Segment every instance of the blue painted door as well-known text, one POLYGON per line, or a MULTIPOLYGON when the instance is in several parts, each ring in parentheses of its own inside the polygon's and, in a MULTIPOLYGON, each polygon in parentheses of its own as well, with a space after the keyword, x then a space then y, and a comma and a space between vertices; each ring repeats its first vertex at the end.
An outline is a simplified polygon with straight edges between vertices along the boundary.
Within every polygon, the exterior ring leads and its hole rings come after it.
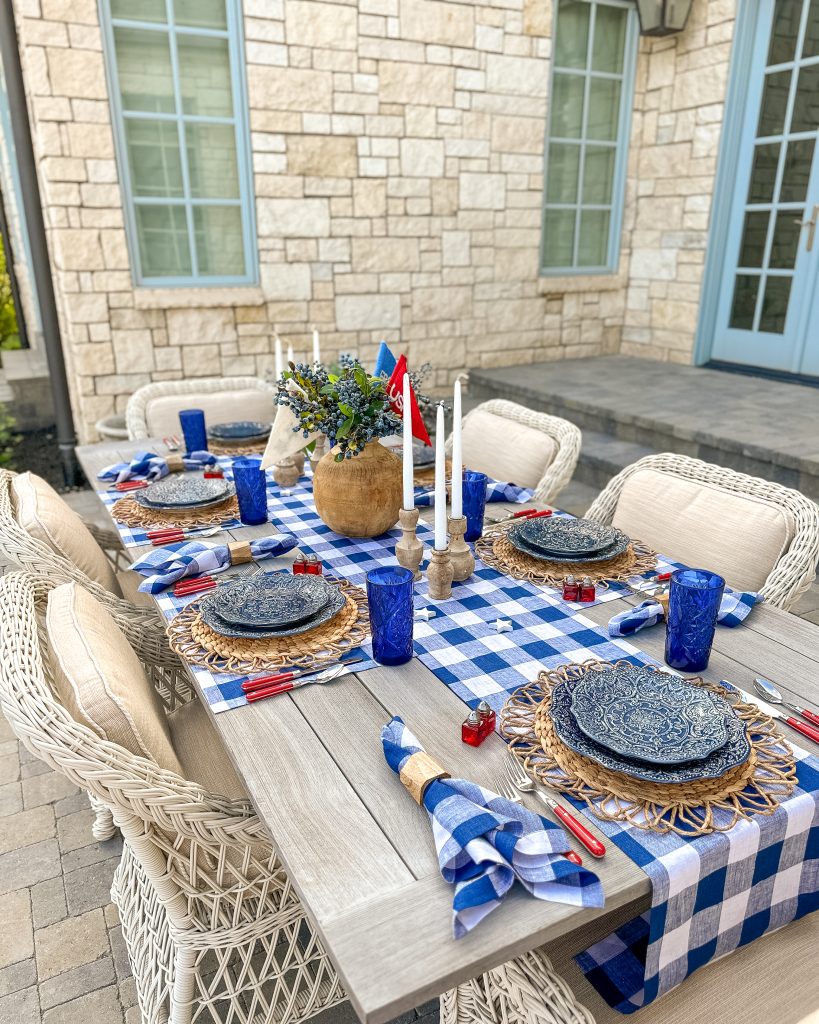
POLYGON ((760 0, 754 9, 756 21, 749 80, 742 117, 742 133, 731 205, 711 357, 725 362, 764 367, 786 372, 819 375, 819 302, 814 300, 819 261, 819 0, 760 0))

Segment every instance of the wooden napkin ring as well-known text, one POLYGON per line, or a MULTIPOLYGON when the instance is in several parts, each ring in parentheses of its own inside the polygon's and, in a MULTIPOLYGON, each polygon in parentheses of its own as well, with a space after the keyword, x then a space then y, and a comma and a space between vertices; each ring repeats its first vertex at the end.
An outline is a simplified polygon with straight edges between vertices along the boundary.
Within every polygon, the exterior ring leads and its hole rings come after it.
POLYGON ((181 472, 185 469, 183 456, 178 453, 168 453, 165 457, 166 464, 170 473, 181 472))
POLYGON ((411 755, 404 764, 399 773, 400 780, 416 802, 422 806, 424 793, 429 784, 433 781, 444 778, 449 778, 450 774, 443 769, 437 762, 424 751, 420 751, 411 755))
POLYGON ((250 542, 246 541, 235 541, 227 544, 231 565, 237 565, 253 561, 253 557, 251 550, 250 542))

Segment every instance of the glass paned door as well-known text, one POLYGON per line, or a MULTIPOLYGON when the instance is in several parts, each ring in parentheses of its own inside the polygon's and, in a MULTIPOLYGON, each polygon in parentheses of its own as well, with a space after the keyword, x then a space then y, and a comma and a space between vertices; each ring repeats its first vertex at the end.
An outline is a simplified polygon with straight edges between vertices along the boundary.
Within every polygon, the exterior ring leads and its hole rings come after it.
MULTIPOLYGON (((712 355, 713 359, 798 373, 805 372, 810 359, 806 343, 811 331, 811 306, 818 265, 819 167, 816 142, 819 137, 819 0, 760 0, 735 191, 733 198, 712 355)), ((814 322, 811 336, 817 338, 814 322)))

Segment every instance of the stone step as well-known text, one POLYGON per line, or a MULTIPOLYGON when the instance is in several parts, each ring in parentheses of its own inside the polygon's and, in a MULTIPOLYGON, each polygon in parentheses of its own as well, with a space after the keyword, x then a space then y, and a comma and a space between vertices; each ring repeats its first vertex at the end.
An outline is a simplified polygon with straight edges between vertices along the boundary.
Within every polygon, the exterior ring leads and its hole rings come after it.
POLYGON ((583 430, 582 446, 574 478, 592 487, 599 493, 611 479, 627 466, 648 455, 657 454, 657 449, 623 440, 601 432, 590 430, 583 430))
POLYGON ((599 494, 599 488, 582 482, 575 476, 557 497, 554 502, 556 506, 576 516, 583 516, 599 494))
POLYGON ((0 403, 5 404, 10 404, 14 399, 14 394, 8 382, 4 372, 0 369, 0 403))

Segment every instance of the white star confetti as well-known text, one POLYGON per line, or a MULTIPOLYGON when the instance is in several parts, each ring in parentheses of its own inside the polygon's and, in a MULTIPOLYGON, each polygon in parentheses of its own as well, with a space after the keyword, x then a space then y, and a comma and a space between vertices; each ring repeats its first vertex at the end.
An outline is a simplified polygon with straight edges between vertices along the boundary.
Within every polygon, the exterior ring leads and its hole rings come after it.
POLYGON ((436 616, 433 610, 428 608, 414 610, 414 619, 420 621, 428 621, 436 616))
POLYGON ((498 618, 495 623, 496 632, 500 633, 512 631, 512 623, 510 619, 506 619, 498 618))

